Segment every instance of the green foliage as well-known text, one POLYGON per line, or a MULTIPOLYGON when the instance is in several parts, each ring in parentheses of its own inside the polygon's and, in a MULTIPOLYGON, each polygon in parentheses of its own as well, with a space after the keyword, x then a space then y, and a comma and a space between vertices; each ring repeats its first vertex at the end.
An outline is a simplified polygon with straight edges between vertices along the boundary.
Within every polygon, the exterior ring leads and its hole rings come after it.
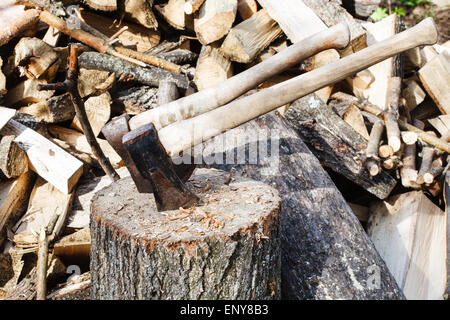
POLYGON ((434 13, 433 8, 432 9, 431 7, 429 12, 424 14, 424 16, 425 18, 430 17, 434 17, 434 13))
POLYGON ((401 17, 405 16, 406 14, 405 9, 402 7, 395 7, 394 12, 396 14, 401 17))
POLYGON ((377 22, 387 17, 388 17, 388 10, 385 8, 378 7, 375 11, 374 10, 370 16, 370 18, 375 22, 377 22))
POLYGON ((423 4, 429 3, 431 1, 429 0, 399 0, 400 3, 406 6, 415 7, 419 6, 423 4))

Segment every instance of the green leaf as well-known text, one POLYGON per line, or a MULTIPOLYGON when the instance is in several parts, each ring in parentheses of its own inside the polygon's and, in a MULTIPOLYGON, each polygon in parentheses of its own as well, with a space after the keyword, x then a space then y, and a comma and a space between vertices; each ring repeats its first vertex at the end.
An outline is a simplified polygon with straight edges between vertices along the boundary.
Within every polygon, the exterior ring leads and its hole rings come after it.
POLYGON ((405 9, 401 7, 395 7, 394 11, 395 15, 396 13, 397 15, 402 17, 406 15, 405 9))
POLYGON ((374 10, 370 16, 371 17, 373 21, 377 22, 387 17, 388 17, 387 9, 385 8, 378 7, 375 11, 374 10))

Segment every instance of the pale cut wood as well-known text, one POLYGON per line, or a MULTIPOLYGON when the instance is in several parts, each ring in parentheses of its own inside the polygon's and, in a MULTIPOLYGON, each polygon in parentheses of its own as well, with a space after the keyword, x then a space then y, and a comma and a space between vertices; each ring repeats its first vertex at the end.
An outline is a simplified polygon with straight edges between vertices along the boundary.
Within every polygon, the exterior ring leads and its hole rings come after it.
POLYGON ((206 1, 204 0, 186 0, 185 3, 184 8, 184 12, 188 15, 190 15, 198 11, 203 3, 206 1))
POLYGON ((383 158, 388 158, 394 155, 394 151, 392 147, 389 145, 381 145, 378 149, 378 155, 383 158))
POLYGON ((53 27, 49 26, 49 27, 47 30, 47 31, 42 40, 49 45, 53 47, 56 47, 60 38, 62 34, 62 33, 53 27))
POLYGON ((422 63, 421 68, 436 57, 438 56, 438 52, 436 50, 433 46, 425 46, 420 52, 422 60, 422 63))
POLYGON ((349 78, 346 79, 347 83, 352 87, 353 93, 356 97, 361 98, 363 97, 362 93, 375 81, 375 77, 373 75, 370 71, 366 69, 358 73, 353 77, 349 78))
POLYGON ((185 15, 185 0, 169 0, 168 4, 162 5, 158 5, 154 7, 161 13, 161 14, 170 25, 176 29, 180 30, 184 30, 186 27, 186 18, 189 19, 189 17, 185 15))
MULTIPOLYGON (((74 149, 80 152, 88 154, 95 159, 96 159, 86 138, 85 135, 77 131, 62 127, 56 126, 49 126, 48 129, 51 135, 56 138, 65 142, 74 149)), ((115 169, 123 165, 122 160, 120 157, 109 144, 105 139, 96 138, 102 150, 115 169)))
POLYGON ((81 97, 83 98, 92 94, 101 93, 101 90, 98 88, 107 81, 110 73, 107 71, 96 70, 90 69, 80 68, 78 80, 78 89, 81 97))
POLYGON ((249 18, 257 12, 258 10, 257 4, 255 0, 238 0, 238 5, 237 9, 240 16, 243 20, 245 20, 249 18))
POLYGON ((25 245, 32 245, 37 243, 39 233, 42 229, 47 227, 55 215, 55 214, 59 214, 59 216, 54 227, 53 234, 57 236, 61 232, 73 199, 73 192, 69 194, 65 194, 58 190, 52 185, 43 179, 38 177, 31 193, 27 211, 23 216, 16 224, 12 230, 15 234, 13 239, 16 244, 25 245))
POLYGON ((153 0, 125 0, 124 6, 124 10, 129 17, 134 20, 138 22, 142 25, 147 28, 156 30, 158 26, 157 20, 153 13, 152 8, 153 0))
POLYGON ((116 11, 117 9, 117 0, 84 0, 84 4, 85 3, 90 7, 96 10, 107 11, 116 11))
POLYGON ((2 16, 1 22, 0 35, 0 46, 2 46, 9 42, 12 39, 22 34, 27 31, 36 27, 39 21, 39 11, 34 9, 23 11, 23 6, 12 6, 10 12, 6 12, 2 16))
POLYGON ((28 160, 26 155, 24 151, 19 148, 17 144, 12 141, 16 138, 13 136, 4 136, 0 138, 0 171, 8 178, 14 178, 18 177, 27 171, 28 171, 28 160))
MULTIPOLYGON (((111 98, 110 93, 106 92, 98 96, 88 98, 85 102, 85 107, 88 119, 93 131, 94 135, 98 136, 103 126, 107 123, 110 118, 111 114, 111 98)), ((83 132, 79 118, 75 117, 71 125, 71 127, 81 132, 83 132)))
POLYGON ((8 122, 8 121, 14 117, 17 111, 13 109, 7 108, 0 106, 0 129, 2 129, 8 122))
POLYGON ((378 251, 383 258, 392 274, 403 291, 407 299, 429 300, 442 299, 446 284, 446 269, 447 249, 446 230, 447 216, 420 191, 415 191, 393 197, 385 202, 376 202, 370 208, 371 216, 369 220, 368 233, 378 251))
POLYGON ((37 88, 39 84, 43 84, 48 83, 43 80, 33 79, 29 79, 22 82, 8 91, 5 97, 5 104, 12 106, 16 106, 25 105, 31 103, 36 103, 48 99, 53 95, 54 91, 50 90, 45 90, 41 91, 37 88))
MULTIPOLYGON (((169 155, 175 155, 225 131, 240 125, 330 84, 335 83, 390 57, 394 56, 413 47, 436 42, 438 35, 436 26, 433 19, 427 18, 417 25, 386 40, 323 67, 304 74, 241 99, 236 100, 221 107, 187 120, 179 121, 158 131, 159 137, 169 155), (212 122, 215 126, 211 127, 212 122)), ((286 52, 287 49, 280 53, 286 52)))
POLYGON ((402 94, 403 98, 407 99, 406 100, 408 111, 410 112, 413 110, 426 99, 426 94, 419 85, 416 81, 412 80, 407 82, 407 86, 403 89, 402 94))
POLYGON ((194 21, 194 28, 200 42, 204 45, 209 44, 224 37, 230 30, 235 19, 237 8, 237 0, 206 0, 204 4, 200 8, 198 16, 194 21))
POLYGON ((214 46, 203 46, 197 64, 194 81, 199 91, 209 88, 215 88, 221 83, 229 78, 233 75, 233 71, 231 61, 227 58, 222 55, 219 49, 214 46))
POLYGON ((2 71, 3 60, 0 56, 0 96, 5 94, 7 92, 6 87, 6 78, 2 71))
POLYGON ((232 28, 226 37, 220 49, 223 54, 231 60, 242 63, 247 63, 251 61, 265 48, 280 35, 282 31, 276 22, 270 17, 265 9, 262 9, 255 14, 250 18, 244 21, 232 28))
POLYGON ((90 26, 96 29, 109 38, 116 34, 121 29, 126 26, 128 28, 117 36, 117 38, 122 45, 127 48, 134 49, 139 52, 145 52, 159 44, 161 36, 159 31, 151 30, 137 24, 131 22, 114 20, 105 16, 82 10, 80 13, 83 20, 90 26))
POLYGON ((195 116, 214 109, 227 103, 238 97, 257 86, 266 80, 280 73, 297 64, 303 60, 323 50, 331 48, 343 48, 348 44, 349 34, 348 28, 343 24, 339 24, 291 46, 283 50, 276 55, 244 71, 222 83, 214 89, 205 90, 188 96, 166 105, 162 108, 158 108, 144 112, 134 117, 130 121, 130 127, 132 130, 144 124, 151 122, 159 129, 174 122, 195 116))
POLYGON ((373 126, 370 134, 365 152, 366 159, 365 160, 365 166, 371 177, 377 176, 380 172, 379 160, 378 155, 378 147, 380 143, 381 137, 384 131, 384 125, 382 121, 378 120, 373 126))
POLYGON ((91 238, 90 237, 90 228, 86 227, 74 233, 64 237, 55 243, 53 253, 58 256, 65 259, 70 258, 75 260, 80 258, 80 256, 89 259, 90 245, 91 238))
POLYGON ((440 133, 441 137, 442 138, 446 137, 447 138, 449 137, 450 127, 450 115, 443 115, 433 119, 428 119, 428 122, 440 133))
POLYGON ((158 105, 160 106, 175 100, 178 99, 179 95, 178 89, 174 83, 170 81, 162 81, 159 86, 157 95, 158 101, 158 105))
MULTIPOLYGON (((26 172, 16 179, 0 182, 0 247, 5 239, 5 228, 10 222, 14 223, 13 220, 22 209, 22 207, 26 204, 33 185, 34 175, 31 171, 26 172)), ((26 206, 23 208, 25 211, 26 206)))
POLYGON ((450 114, 450 54, 443 52, 429 62, 422 68, 419 71, 419 76, 426 90, 432 98, 443 114, 450 114))
POLYGON ((42 101, 19 109, 21 113, 32 115, 36 121, 41 121, 47 123, 54 123, 72 120, 75 116, 75 112, 73 103, 70 97, 69 93, 58 96, 54 96, 47 100, 42 101))
POLYGON ((353 105, 350 105, 345 112, 343 116, 343 119, 354 129, 363 137, 367 140, 369 140, 369 134, 366 127, 363 117, 359 108, 353 105))
POLYGON ((3 135, 16 135, 15 142, 27 153, 30 168, 53 185, 59 190, 68 195, 81 176, 83 168, 83 163, 38 133, 14 120, 10 120, 8 124, 4 126, 0 133, 3 135))
MULTIPOLYGON (((369 88, 363 91, 362 95, 366 98, 373 104, 379 107, 383 110, 387 110, 388 98, 388 93, 389 79, 392 77, 394 58, 390 58, 368 68, 368 69, 376 80, 371 84, 369 88)), ((364 25, 367 31, 367 42, 369 46, 371 46, 378 42, 382 41, 391 37, 396 34, 396 28, 397 20, 396 15, 392 15, 376 23, 368 23, 364 25)))

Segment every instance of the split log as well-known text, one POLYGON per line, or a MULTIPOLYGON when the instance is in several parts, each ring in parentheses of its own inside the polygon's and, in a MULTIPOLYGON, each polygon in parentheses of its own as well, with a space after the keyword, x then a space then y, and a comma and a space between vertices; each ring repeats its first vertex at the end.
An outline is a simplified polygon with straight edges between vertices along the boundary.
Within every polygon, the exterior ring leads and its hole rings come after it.
POLYGON ((357 132, 364 138, 369 141, 369 134, 363 118, 362 113, 359 108, 352 104, 350 104, 350 105, 346 110, 342 116, 345 122, 346 122, 357 132))
POLYGON ((15 116, 17 111, 13 109, 2 107, 0 105, 0 116, 1 114, 0 121, 0 130, 15 116))
POLYGON ((49 45, 40 39, 36 38, 31 38, 25 37, 20 40, 14 49, 14 65, 19 69, 19 73, 21 76, 25 76, 29 79, 33 79, 44 78, 48 81, 52 81, 55 76, 61 62, 57 52, 49 45))
POLYGON ((73 199, 73 192, 69 194, 64 194, 42 178, 38 177, 31 193, 27 211, 15 225, 12 229, 14 233, 14 242, 18 245, 32 246, 37 244, 37 238, 34 232, 38 232, 47 227, 54 217, 57 212, 59 215, 52 234, 57 235, 61 232, 73 199))
POLYGON ((0 56, 0 96, 4 95, 7 92, 6 87, 6 78, 2 71, 3 60, 0 56))
POLYGON ((186 29, 187 19, 191 19, 191 24, 193 23, 192 19, 189 15, 185 15, 185 10, 186 6, 185 5, 189 3, 184 0, 169 0, 168 4, 154 6, 171 26, 178 30, 182 30, 186 29))
POLYGON ((384 130, 384 126, 382 120, 378 120, 372 128, 365 153, 366 157, 365 164, 368 171, 371 177, 373 177, 379 174, 380 170, 378 154, 378 147, 384 130))
POLYGON ((36 120, 36 121, 48 123, 55 123, 67 121, 74 119, 75 115, 75 111, 74 106, 69 94, 67 93, 59 96, 54 96, 49 99, 33 104, 29 106, 20 108, 19 111, 22 113, 32 115, 36 120))
POLYGON ((26 205, 33 185, 35 175, 32 171, 27 171, 19 177, 17 179, 0 182, 0 246, 1 246, 6 237, 6 227, 10 227, 16 220, 26 209, 26 205))
POLYGON ((193 13, 197 12, 205 1, 206 0, 186 0, 185 3, 184 8, 184 12, 188 15, 195 14, 193 13))
POLYGON ((445 141, 450 142, 450 115, 443 115, 433 119, 428 119, 428 122, 440 133, 441 137, 441 139, 445 141))
POLYGON ((359 185, 366 190, 381 199, 386 198, 396 185, 396 180, 386 173, 382 172, 372 179, 363 167, 364 162, 360 155, 367 147, 367 141, 356 132, 329 107, 316 96, 312 94, 302 98, 293 103, 285 116, 295 128, 304 141, 310 146, 312 151, 325 166, 338 173, 343 175, 348 179, 359 185))
POLYGON ((427 146, 425 146, 422 151, 422 160, 421 164, 416 181, 417 184, 422 185, 425 181, 424 177, 426 173, 427 173, 431 170, 431 165, 433 161, 435 153, 435 149, 431 147, 427 146))
POLYGON ((83 166, 82 162, 72 156, 56 145, 51 142, 47 139, 33 130, 21 124, 14 120, 10 120, 0 131, 1 135, 16 135, 15 142, 27 153, 30 168, 56 187, 57 189, 66 194, 69 194, 81 175, 83 166))
POLYGON ((346 80, 352 89, 354 95, 359 98, 363 98, 363 92, 370 87, 370 86, 375 80, 375 78, 371 72, 367 69, 358 73, 353 77, 347 78, 346 80))
POLYGON ((89 261, 90 247, 91 246, 90 229, 86 227, 72 234, 63 237, 54 244, 53 249, 53 253, 57 256, 61 258, 65 261, 76 261, 80 264, 82 264, 89 261))
POLYGON ((203 205, 187 210, 177 210, 158 213, 152 194, 139 194, 130 178, 125 178, 97 193, 92 201, 91 210, 91 259, 92 299, 280 299, 280 287, 279 215, 281 200, 276 189, 262 183, 247 179, 237 178, 228 185, 224 184, 228 173, 222 171, 198 169, 190 181, 192 187, 202 199, 203 205))
POLYGON ((403 291, 407 299, 419 300, 428 299, 442 299, 447 280, 446 267, 447 251, 446 228, 447 218, 445 213, 436 206, 420 191, 414 191, 404 194, 395 196, 384 202, 380 201, 374 203, 370 208, 371 215, 369 221, 368 233, 378 251, 383 258, 392 274, 403 291))
POLYGON ((15 136, 3 136, 0 140, 0 171, 8 178, 14 178, 18 177, 27 171, 28 171, 28 159, 25 152, 14 142, 15 136))
POLYGON ((426 64, 423 68, 419 70, 419 76, 426 90, 432 98, 443 114, 450 114, 450 54, 443 52, 426 64))
POLYGON ((255 14, 258 10, 257 4, 255 0, 238 0, 238 5, 237 9, 240 16, 243 20, 245 20, 249 18, 255 14))
POLYGON ((231 60, 242 63, 248 63, 251 61, 264 49, 281 34, 281 30, 277 23, 270 17, 265 9, 262 9, 255 14, 250 18, 244 21, 232 28, 226 37, 220 49, 223 54, 231 60))
POLYGON ((402 294, 379 255, 363 230, 358 220, 328 175, 291 126, 283 118, 271 113, 229 131, 205 143, 202 148, 203 160, 207 165, 228 171, 233 168, 233 177, 240 174, 276 187, 282 198, 281 215, 282 299, 402 299, 402 294), (375 272, 380 275, 379 287, 375 286, 371 276, 375 272), (372 270, 374 264, 381 269, 372 270))
MULTIPOLYGON (((94 95, 99 94, 105 91, 100 89, 108 80, 110 81, 110 74, 108 71, 92 70, 81 68, 80 67, 78 81, 77 85, 80 95, 82 98, 86 97, 90 95, 94 95)), ((116 75, 111 74, 114 80, 116 75)))
POLYGON ((118 7, 117 6, 117 0, 84 0, 84 4, 85 3, 90 7, 96 10, 107 11, 107 12, 112 11, 116 11, 118 7))
POLYGON ((378 155, 383 158, 388 158, 394 155, 394 151, 392 147, 389 145, 381 145, 378 149, 378 155))
POLYGON ((187 89, 188 84, 188 80, 186 76, 155 67, 151 68, 143 68, 119 58, 104 54, 93 52, 83 52, 78 59, 80 68, 100 70, 111 72, 115 72, 117 76, 128 77, 138 82, 152 86, 158 86, 161 80, 169 80, 175 82, 179 88, 187 89))
POLYGON ((416 143, 405 146, 404 155, 402 161, 403 165, 400 172, 402 185, 405 187, 413 187, 418 176, 418 172, 416 169, 416 152, 417 150, 416 143))
MULTIPOLYGON (((88 98, 85 102, 85 107, 87 115, 88 120, 92 128, 93 133, 96 137, 100 133, 103 126, 109 121, 111 114, 111 98, 110 93, 106 92, 98 96, 88 98)), ((81 132, 83 132, 79 119, 75 117, 72 122, 71 127, 81 132)))
POLYGON ((178 99, 179 95, 178 89, 174 83, 169 81, 162 81, 159 86, 157 95, 158 97, 158 105, 160 106, 175 100, 178 99))
POLYGON ((147 28, 156 30, 158 26, 157 20, 152 10, 153 0, 124 0, 124 11, 127 15, 129 17, 133 20, 139 23, 147 28))
POLYGON ((47 31, 43 38, 42 39, 45 43, 53 47, 56 47, 60 38, 61 38, 62 33, 56 29, 50 26, 47 30, 47 31))
POLYGON ((407 108, 410 113, 413 110, 426 99, 426 94, 418 84, 416 81, 412 80, 407 82, 407 84, 406 88, 402 90, 402 95, 406 100, 407 104, 407 108))
POLYGON ((131 115, 135 115, 154 108, 158 107, 157 98, 157 93, 158 89, 147 86, 133 86, 131 88, 115 92, 112 92, 113 103, 112 108, 113 112, 118 114, 127 113, 131 115))
POLYGON ((210 46, 203 46, 198 60, 195 74, 194 81, 199 91, 210 88, 215 88, 221 83, 229 78, 233 75, 233 71, 231 61, 227 58, 223 56, 219 49, 216 46, 212 45, 210 46))
POLYGON ((0 34, 0 46, 4 45, 14 38, 21 35, 27 30, 32 29, 36 27, 39 21, 39 11, 34 9, 24 11, 24 12, 19 16, 12 20, 9 25, 2 27, 0 34))
POLYGON ((206 0, 204 4, 200 8, 198 16, 194 21, 194 28, 199 40, 203 45, 207 45, 224 37, 230 30, 235 20, 237 9, 237 0, 206 0))
POLYGON ((131 23, 126 21, 119 21, 100 15, 89 12, 85 10, 80 11, 81 18, 85 21, 86 24, 97 30, 107 37, 110 38, 118 32, 124 27, 128 28, 116 36, 122 46, 127 48, 134 49, 139 52, 145 52, 159 44, 161 36, 159 32, 157 31, 150 30, 138 24, 131 23))
POLYGON ((399 151, 401 147, 400 129, 397 120, 399 116, 399 98, 400 96, 402 79, 399 77, 393 77, 389 79, 387 100, 387 109, 384 115, 385 124, 388 143, 392 148, 395 153, 399 151))
MULTIPOLYGON (((98 161, 97 157, 93 153, 91 148, 84 134, 77 131, 62 127, 58 126, 49 126, 48 130, 52 136, 67 143, 71 147, 79 152, 88 154, 96 160, 98 161)), ((106 140, 97 138, 97 142, 105 155, 111 163, 115 169, 123 165, 120 157, 109 144, 106 140)))
POLYGON ((5 104, 12 106, 18 106, 25 105, 31 103, 35 103, 43 101, 48 99, 53 96, 54 92, 53 90, 49 90, 41 91, 37 88, 39 84, 46 84, 47 82, 43 80, 34 79, 30 79, 22 82, 8 91, 5 97, 5 104))

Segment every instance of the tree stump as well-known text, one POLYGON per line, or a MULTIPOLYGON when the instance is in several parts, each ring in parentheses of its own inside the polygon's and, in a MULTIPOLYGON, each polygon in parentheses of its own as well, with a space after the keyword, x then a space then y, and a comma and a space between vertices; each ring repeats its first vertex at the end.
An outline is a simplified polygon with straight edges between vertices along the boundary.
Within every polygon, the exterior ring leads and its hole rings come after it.
POLYGON ((162 212, 158 212, 152 194, 139 194, 131 178, 124 178, 99 191, 94 197, 91 204, 91 259, 92 299, 280 299, 280 263, 279 213, 281 201, 277 190, 265 184, 245 178, 234 179, 228 184, 228 172, 212 169, 198 169, 187 184, 202 199, 198 207, 162 212))

